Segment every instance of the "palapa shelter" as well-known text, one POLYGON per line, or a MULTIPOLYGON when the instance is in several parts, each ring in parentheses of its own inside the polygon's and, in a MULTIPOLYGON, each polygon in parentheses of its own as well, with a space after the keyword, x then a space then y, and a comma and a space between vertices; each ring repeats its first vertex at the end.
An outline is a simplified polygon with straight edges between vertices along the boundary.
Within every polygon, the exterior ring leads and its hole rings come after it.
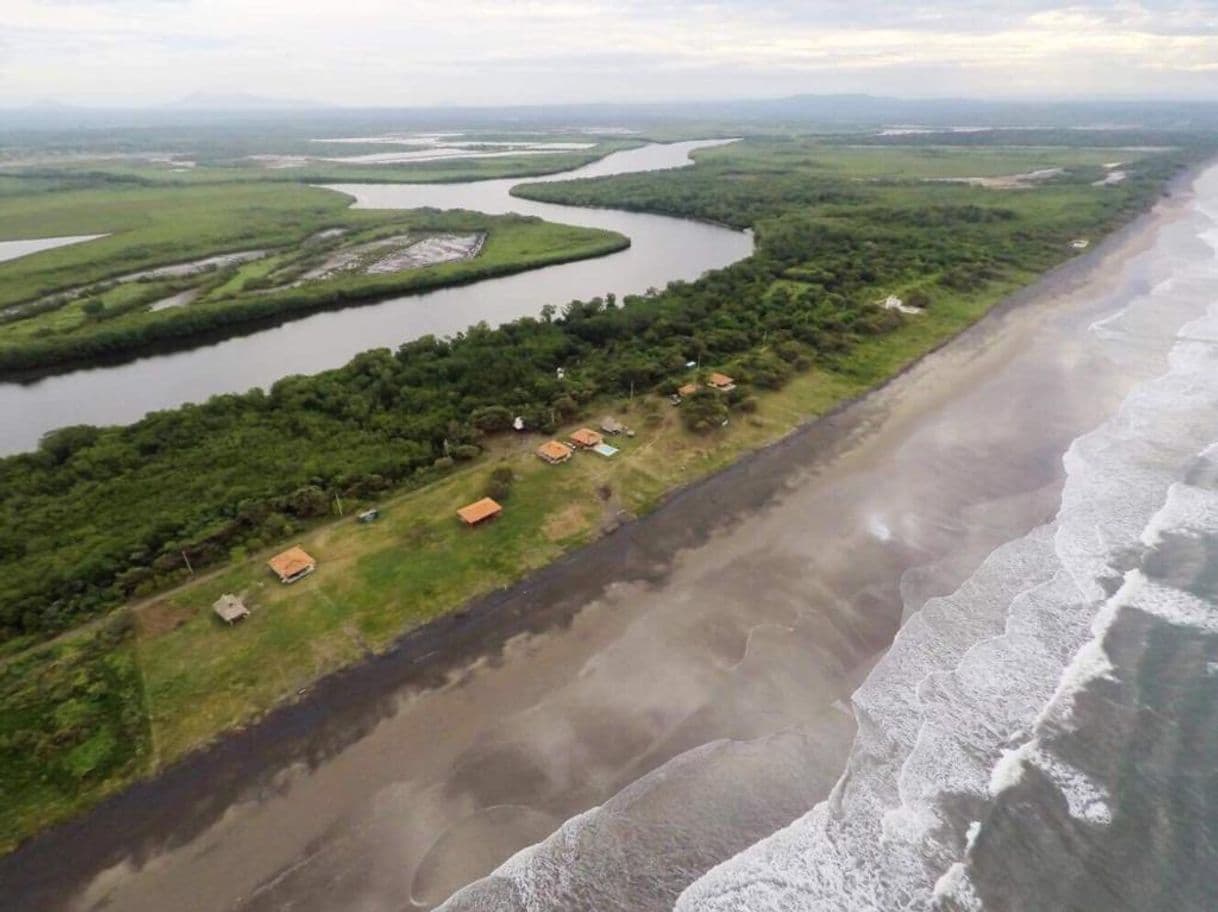
POLYGON ((595 447, 603 442, 603 438, 601 434, 588 428, 581 428, 571 433, 570 440, 575 446, 587 448, 595 447))
POLYGON ((316 561, 299 546, 294 546, 268 560, 268 565, 283 583, 292 583, 312 573, 316 568, 316 561))
POLYGON ((502 506, 488 496, 458 510, 458 516, 468 526, 472 527, 497 517, 502 511, 502 506))
POLYGON ((717 372, 713 372, 708 379, 708 384, 716 390, 727 392, 735 388, 735 382, 730 376, 717 372))
POLYGON ((681 386, 678 390, 678 395, 683 398, 686 398, 694 394, 699 388, 697 383, 692 382, 681 386))
POLYGON ((538 447, 537 454, 543 460, 551 464, 558 464, 566 461, 571 458, 572 450, 568 445, 556 440, 551 440, 538 447))
POLYGON ((231 625, 249 615, 249 610, 240 597, 229 594, 224 594, 213 603, 213 610, 222 620, 231 625))

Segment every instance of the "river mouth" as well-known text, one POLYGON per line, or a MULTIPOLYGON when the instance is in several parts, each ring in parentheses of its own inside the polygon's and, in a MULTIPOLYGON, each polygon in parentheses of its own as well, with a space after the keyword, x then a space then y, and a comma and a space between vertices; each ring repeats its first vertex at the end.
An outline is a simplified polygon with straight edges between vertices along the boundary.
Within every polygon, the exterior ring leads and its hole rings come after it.
POLYGON ((723 140, 647 145, 615 154, 573 171, 538 178, 427 185, 336 185, 330 189, 350 195, 357 205, 384 208, 463 208, 495 214, 517 212, 565 224, 608 228, 631 238, 630 248, 600 258, 550 266, 502 278, 389 299, 339 311, 324 311, 190 349, 170 348, 152 356, 46 376, 27 375, 18 382, 0 383, 0 454, 33 449, 43 434, 56 428, 76 424, 108 425, 135 422, 148 412, 268 385, 287 375, 315 373, 340 366, 362 351, 399 345, 423 335, 450 336, 482 321, 495 325, 542 312, 542 307, 614 293, 621 297, 665 286, 671 280, 691 280, 751 255, 754 241, 748 232, 662 216, 535 203, 511 197, 510 187, 523 183, 690 166, 690 153, 723 140))

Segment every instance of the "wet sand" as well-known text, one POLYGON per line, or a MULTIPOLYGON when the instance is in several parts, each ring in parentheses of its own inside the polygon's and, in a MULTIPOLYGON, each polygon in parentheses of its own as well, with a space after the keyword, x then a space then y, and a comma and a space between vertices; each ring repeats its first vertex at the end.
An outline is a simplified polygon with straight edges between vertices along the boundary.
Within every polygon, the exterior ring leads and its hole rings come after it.
MULTIPOLYGON (((711 478, 675 494, 660 510, 510 588, 405 638, 395 652, 322 682, 307 697, 0 860, 0 890, 22 908, 156 910, 387 910, 429 908, 525 846, 691 748, 777 739, 792 731, 815 739, 818 767, 756 821, 741 806, 736 842, 823 797, 841 767, 854 727, 840 706, 906 616, 930 596, 950 592, 997 544, 1027 532, 1054 512, 1062 479, 1060 456, 1070 441, 1109 412, 1132 383, 1086 343, 1088 325, 1118 309, 1124 297, 1160 277, 1137 256, 1150 232, 1168 230, 1182 208, 1179 197, 1005 303, 979 324, 886 386, 711 478)), ((689 866, 692 874, 719 859, 708 856, 689 866)))

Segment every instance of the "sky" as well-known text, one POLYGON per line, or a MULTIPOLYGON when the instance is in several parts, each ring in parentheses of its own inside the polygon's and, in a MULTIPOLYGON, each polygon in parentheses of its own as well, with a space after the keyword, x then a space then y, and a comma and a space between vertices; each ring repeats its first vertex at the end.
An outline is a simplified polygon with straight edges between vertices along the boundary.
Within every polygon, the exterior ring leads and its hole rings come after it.
POLYGON ((238 93, 339 105, 378 106, 486 105, 775 97, 793 94, 855 92, 912 97, 1217 99, 1218 95, 1218 2, 1094 2, 1064 5, 1025 0, 988 4, 948 0, 927 3, 872 0, 710 0, 283 0, 0 0, 0 106, 46 102, 112 106, 162 105, 198 93, 221 96, 238 93))

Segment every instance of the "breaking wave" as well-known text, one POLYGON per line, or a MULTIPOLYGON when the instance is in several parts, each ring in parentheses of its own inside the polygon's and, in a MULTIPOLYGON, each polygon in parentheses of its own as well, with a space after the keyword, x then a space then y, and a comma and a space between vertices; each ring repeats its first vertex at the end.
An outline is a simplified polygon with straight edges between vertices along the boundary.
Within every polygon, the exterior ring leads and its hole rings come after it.
MULTIPOLYGON (((969 580, 950 596, 929 601, 906 625, 853 699, 859 729, 846 770, 828 798, 788 826, 710 871, 681 893, 678 912, 818 910, 1125 908, 1214 908, 1216 888, 1200 881, 1194 886, 1124 888, 1122 864, 1160 885, 1175 881, 1184 856, 1143 846, 1145 802, 1156 789, 1171 811, 1169 792, 1212 766, 1218 753, 1181 754, 1144 781, 1130 771, 1154 745, 1142 743, 1157 723, 1143 717, 1157 679, 1145 680, 1147 656, 1172 637, 1201 646, 1185 668, 1198 688, 1214 677, 1218 616, 1212 579, 1218 572, 1218 309, 1218 273, 1211 258, 1160 285, 1122 313, 1091 328, 1108 341, 1146 352, 1167 331, 1168 371, 1132 390, 1112 419, 1074 442, 1064 459, 1067 476, 1056 519, 993 552, 969 580), (1155 325, 1156 299, 1168 294, 1193 298, 1204 315, 1173 333, 1155 325), (1133 843, 1151 860, 1138 865, 1133 843)), ((1202 828, 1209 838, 1190 843, 1212 870, 1215 802, 1212 785, 1192 797, 1196 822, 1162 824, 1170 847, 1202 828)), ((1165 737, 1198 743, 1218 701, 1197 698, 1165 737)), ((1218 251, 1218 239, 1212 231, 1198 235, 1218 251)), ((1218 752, 1212 736, 1201 746, 1218 752)))
POLYGON ((856 732, 849 760, 826 799, 812 806, 838 774, 819 754, 815 728, 748 741, 716 741, 679 756, 451 897, 444 910, 599 910, 676 908, 678 912, 914 910, 1017 912, 1218 908, 1218 888, 1209 875, 1218 859, 1218 646, 1218 213, 1197 204, 1191 222, 1157 244, 1172 269, 1120 312, 1091 324, 1090 335, 1115 363, 1136 366, 1135 377, 1155 377, 1134 387, 1109 420, 1068 447, 1060 508, 1053 520, 994 550, 954 593, 924 602, 851 699, 856 732))

